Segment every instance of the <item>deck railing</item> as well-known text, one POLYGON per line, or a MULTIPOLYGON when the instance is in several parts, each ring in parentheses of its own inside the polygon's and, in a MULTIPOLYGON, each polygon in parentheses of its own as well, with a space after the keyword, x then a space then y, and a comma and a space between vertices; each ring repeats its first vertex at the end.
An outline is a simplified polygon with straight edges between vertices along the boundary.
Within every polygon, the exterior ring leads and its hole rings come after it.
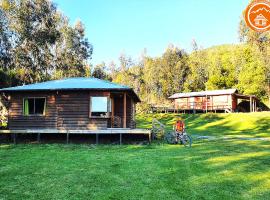
POLYGON ((165 125, 161 123, 161 122, 154 118, 152 121, 152 139, 159 139, 163 137, 165 133, 165 125))

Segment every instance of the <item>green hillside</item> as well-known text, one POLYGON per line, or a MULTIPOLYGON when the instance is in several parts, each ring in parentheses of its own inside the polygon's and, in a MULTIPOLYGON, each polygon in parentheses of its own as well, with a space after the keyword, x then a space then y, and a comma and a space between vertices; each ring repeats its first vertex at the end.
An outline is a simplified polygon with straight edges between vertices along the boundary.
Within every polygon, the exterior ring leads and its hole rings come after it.
POLYGON ((166 129, 167 131, 171 130, 178 116, 182 116, 185 121, 187 128, 187 132, 193 135, 225 136, 235 135, 258 137, 265 137, 270 136, 270 112, 264 112, 260 113, 234 113, 228 114, 222 113, 214 114, 210 113, 206 114, 155 114, 137 115, 137 127, 142 128, 151 128, 152 124, 152 119, 155 118, 161 122, 166 125, 166 129))

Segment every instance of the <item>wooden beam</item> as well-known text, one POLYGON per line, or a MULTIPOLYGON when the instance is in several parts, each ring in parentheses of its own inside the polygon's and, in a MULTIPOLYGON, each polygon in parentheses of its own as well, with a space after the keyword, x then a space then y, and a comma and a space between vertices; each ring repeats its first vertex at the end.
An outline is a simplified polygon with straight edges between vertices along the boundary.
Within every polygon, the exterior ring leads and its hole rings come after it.
POLYGON ((125 128, 127 129, 121 128, 105 128, 107 129, 91 130, 65 130, 45 129, 39 129, 35 130, 31 129, 17 130, 0 130, 0 134, 11 134, 11 136, 13 136, 12 134, 39 134, 37 133, 46 134, 68 134, 66 133, 73 134, 121 134, 119 133, 126 134, 148 134, 152 131, 151 130, 143 129, 133 129, 125 128))
POLYGON ((250 95, 250 112, 252 112, 252 97, 250 95))
POLYGON ((96 134, 96 145, 100 144, 99 143, 99 134, 96 134))
POLYGON ((112 96, 111 101, 111 128, 113 128, 114 120, 114 111, 115 113, 114 108, 114 99, 112 96))
MULTIPOLYGON (((208 111, 208 105, 207 94, 206 96, 205 99, 206 97, 205 103, 206 101, 206 114, 208 111)), ((203 99, 203 98, 202 97, 202 99, 203 99)))
POLYGON ((257 101, 255 99, 255 113, 257 110, 257 101))
POLYGON ((14 133, 13 136, 13 143, 16 144, 17 143, 16 138, 16 133, 14 133))
POLYGON ((66 136, 66 144, 69 144, 69 133, 67 133, 66 136))
POLYGON ((37 135, 37 139, 38 143, 40 143, 41 135, 39 132, 37 135))
POLYGON ((126 91, 123 96, 123 128, 126 128, 126 124, 127 126, 126 122, 127 120, 126 121, 127 115, 126 117, 127 113, 127 109, 126 106, 127 108, 126 95, 126 91))
POLYGON ((121 146, 122 144, 122 133, 120 133, 120 142, 119 142, 121 146))

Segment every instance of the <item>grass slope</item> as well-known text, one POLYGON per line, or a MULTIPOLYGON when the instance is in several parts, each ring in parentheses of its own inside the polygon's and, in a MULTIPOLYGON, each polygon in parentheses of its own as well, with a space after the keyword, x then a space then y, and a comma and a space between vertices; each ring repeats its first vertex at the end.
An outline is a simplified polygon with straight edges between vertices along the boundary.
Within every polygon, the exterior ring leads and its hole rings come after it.
POLYGON ((185 121, 187 127, 187 131, 191 134, 202 135, 218 136, 229 135, 240 135, 243 137, 247 136, 252 137, 270 137, 270 112, 264 112, 260 113, 237 113, 227 114, 223 113, 215 114, 211 113, 205 114, 194 114, 196 115, 188 114, 155 114, 137 115, 137 121, 138 127, 143 128, 151 128, 152 124, 152 120, 154 117, 166 125, 166 130, 168 131, 172 130, 173 125, 179 116, 182 116, 185 121))

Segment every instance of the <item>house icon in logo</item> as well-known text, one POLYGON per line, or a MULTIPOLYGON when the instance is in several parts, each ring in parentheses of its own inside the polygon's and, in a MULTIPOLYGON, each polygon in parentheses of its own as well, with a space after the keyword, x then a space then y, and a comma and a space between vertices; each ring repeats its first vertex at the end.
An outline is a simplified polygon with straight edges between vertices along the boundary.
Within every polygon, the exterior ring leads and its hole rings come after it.
POLYGON ((266 26, 268 20, 261 14, 260 14, 259 15, 258 14, 254 20, 255 22, 256 27, 257 26, 266 26))

